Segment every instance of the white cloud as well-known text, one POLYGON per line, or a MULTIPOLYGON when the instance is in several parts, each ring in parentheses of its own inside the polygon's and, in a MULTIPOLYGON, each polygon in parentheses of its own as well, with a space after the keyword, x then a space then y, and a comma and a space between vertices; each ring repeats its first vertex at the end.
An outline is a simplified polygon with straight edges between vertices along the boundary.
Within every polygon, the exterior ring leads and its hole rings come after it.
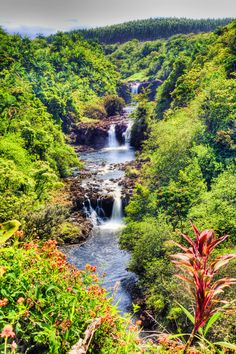
POLYGON ((1 9, 0 16, 0 24, 12 31, 16 29, 33 32, 39 29, 43 32, 51 32, 59 30, 69 30, 76 27, 90 27, 108 25, 114 23, 119 23, 134 19, 154 17, 188 17, 192 18, 223 17, 236 17, 236 0, 135 0, 0 0, 0 5, 1 9))

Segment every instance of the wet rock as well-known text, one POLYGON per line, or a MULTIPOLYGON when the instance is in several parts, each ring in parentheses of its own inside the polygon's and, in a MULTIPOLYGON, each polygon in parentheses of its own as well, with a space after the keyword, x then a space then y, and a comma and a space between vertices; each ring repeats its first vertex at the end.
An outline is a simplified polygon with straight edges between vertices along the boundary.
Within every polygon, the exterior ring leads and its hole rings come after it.
POLYGON ((122 121, 118 123, 117 123, 115 127, 115 129, 116 137, 119 142, 119 143, 123 144, 125 141, 125 135, 124 135, 128 125, 127 122, 123 121, 122 121))
POLYGON ((106 144, 108 136, 108 129, 105 127, 98 125, 94 126, 90 126, 85 124, 81 124, 73 131, 76 135, 75 143, 81 145, 92 146, 96 148, 104 147, 106 144))
POLYGON ((70 134, 70 141, 76 145, 81 145, 77 149, 77 151, 88 151, 92 148, 93 149, 97 149, 105 147, 107 143, 108 139, 108 132, 112 123, 118 126, 117 131, 117 137, 122 138, 122 133, 126 128, 128 123, 126 114, 122 115, 114 116, 106 119, 94 122, 85 123, 81 123, 74 125, 71 133, 70 134), (82 146, 86 148, 80 147, 82 146))
POLYGON ((110 218, 112 214, 112 209, 114 201, 114 200, 113 196, 108 196, 110 195, 106 196, 102 199, 100 201, 102 208, 104 212, 105 216, 110 218))
POLYGON ((77 212, 73 212, 68 220, 71 224, 73 228, 74 225, 79 231, 78 233, 74 233, 72 232, 65 235, 64 234, 64 238, 62 234, 63 241, 66 243, 73 244, 80 243, 86 240, 91 231, 93 227, 91 221, 84 216, 83 213, 77 212))

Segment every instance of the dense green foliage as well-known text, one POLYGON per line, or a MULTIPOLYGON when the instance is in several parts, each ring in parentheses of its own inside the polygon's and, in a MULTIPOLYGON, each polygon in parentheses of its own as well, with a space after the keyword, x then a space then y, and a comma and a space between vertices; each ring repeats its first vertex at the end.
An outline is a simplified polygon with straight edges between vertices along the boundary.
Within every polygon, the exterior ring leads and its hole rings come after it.
POLYGON ((79 34, 68 35, 63 33, 59 33, 49 38, 39 37, 32 41, 26 38, 22 38, 18 36, 10 36, 1 31, 1 61, 0 70, 15 70, 19 76, 27 79, 34 93, 47 108, 48 113, 52 114, 55 121, 63 125, 65 131, 73 121, 78 121, 83 115, 83 104, 107 93, 115 93, 118 76, 113 67, 105 57, 100 46, 98 44, 85 41, 79 34))
MULTIPOLYGON (((167 40, 161 40, 141 42, 135 39, 121 45, 120 44, 108 45, 104 47, 110 59, 119 69, 121 76, 124 81, 141 81, 146 80, 151 81, 158 80, 161 84, 164 80, 166 86, 174 85, 178 76, 182 74, 183 72, 196 56, 200 53, 203 55, 207 52, 208 44, 214 43, 215 37, 213 33, 203 34, 196 35, 191 34, 183 35, 176 35, 167 40), (169 77, 170 73, 171 75, 170 80, 166 81, 169 77)), ((166 92, 167 98, 168 100, 168 92, 166 92)), ((170 88, 171 91, 174 87, 170 88)))
MULTIPOLYGON (((71 127, 86 118, 101 119, 121 112, 124 102, 115 95, 120 72, 123 81, 149 80, 158 83, 154 102, 148 102, 148 90, 139 95, 137 108, 133 114, 134 123, 130 142, 137 148, 142 149, 140 155, 143 165, 140 171, 135 169, 138 179, 132 199, 126 209, 127 223, 121 238, 121 246, 133 252, 129 268, 138 274, 147 306, 163 324, 176 331, 187 330, 186 320, 178 301, 189 307, 190 298, 175 276, 175 270, 169 259, 176 247, 169 240, 179 240, 175 230, 190 232, 189 218, 200 228, 213 228, 219 236, 228 232, 231 236, 221 254, 235 248, 236 236, 236 173, 235 169, 236 147, 236 81, 236 21, 212 33, 188 34, 192 32, 209 31, 230 20, 152 19, 83 32, 84 36, 94 36, 107 43, 132 40, 124 44, 106 45, 106 58, 99 43, 85 41, 77 31, 66 34, 59 33, 48 38, 40 37, 32 40, 0 31, 0 222, 16 218, 21 221, 28 236, 45 238, 52 235, 59 224, 63 235, 75 233, 79 231, 63 220, 68 211, 61 206, 44 206, 54 190, 61 186, 61 179, 69 175, 72 167, 79 163, 72 148, 67 145, 64 133, 70 133, 71 127), (155 40, 143 43, 133 38, 155 40), (174 35, 168 39, 157 39, 174 35)), ((0 312, 1 327, 11 323, 15 332, 19 352, 64 353, 80 338, 93 318, 102 317, 102 325, 95 334, 88 350, 92 353, 124 353, 141 352, 134 339, 135 335, 126 330, 126 326, 105 296, 90 265, 86 271, 79 271, 68 265, 52 240, 42 244, 33 242, 0 248, 1 265, 0 312)), ((222 318, 221 326, 209 333, 215 337, 235 341, 235 313, 228 319, 222 318)), ((235 262, 224 271, 231 275, 235 272, 235 262)), ((233 289, 227 292, 228 299, 233 299, 233 289)), ((0 347, 4 348, 4 339, 0 340, 0 347)))
MULTIPOLYGON (((100 318, 101 322, 89 346, 89 353, 124 353, 138 352, 138 345, 135 341, 137 337, 137 328, 132 332, 127 330, 128 320, 120 317, 116 309, 106 297, 106 293, 99 284, 95 267, 87 265, 86 270, 81 271, 67 264, 64 255, 55 248, 55 241, 49 241, 40 246, 33 242, 18 246, 2 248, 0 255, 1 260, 0 273, 1 282, 0 295, 0 327, 2 332, 5 325, 11 324, 15 333, 14 340, 17 346, 17 353, 66 353, 82 336, 89 325, 94 320, 100 318)), ((4 338, 0 338, 0 352, 4 352, 4 338)), ((8 348, 14 339, 8 338, 8 348)))
MULTIPOLYGON (((155 69, 155 77, 163 79, 163 83, 157 90, 155 106, 152 112, 143 109, 140 119, 140 107, 145 106, 146 98, 141 95, 139 106, 134 114, 134 138, 139 124, 146 122, 146 137, 141 155, 142 160, 146 161, 141 170, 135 192, 126 210, 128 224, 121 238, 122 246, 132 251, 130 269, 140 275, 140 281, 148 305, 160 320, 170 326, 184 327, 182 312, 176 302, 180 302, 187 306, 189 302, 188 296, 174 277, 174 270, 169 261, 169 254, 174 250, 167 240, 173 239, 173 233, 176 229, 185 232, 190 232, 190 219, 200 228, 213 228, 219 236, 225 233, 232 235, 225 248, 235 248, 236 238, 236 192, 235 185, 236 179, 235 160, 236 137, 235 133, 236 99, 235 67, 236 53, 236 21, 214 34, 202 34, 194 36, 176 36, 162 44, 161 52, 156 52, 153 56, 158 63, 155 69)), ((235 341, 235 332, 233 323, 235 319, 232 314, 232 318, 218 327, 219 333, 224 327, 224 337, 235 341)), ((233 275, 235 271, 235 264, 229 271, 233 275)), ((228 297, 232 300, 233 296, 229 291, 228 297)), ((227 250, 221 249, 222 254, 227 250)))
POLYGON ((106 95, 104 99, 104 106, 107 113, 108 117, 114 116, 122 113, 123 107, 124 109, 125 104, 124 100, 122 98, 110 95, 106 95))
POLYGON ((99 42, 109 44, 120 42, 121 43, 134 39, 142 41, 154 40, 160 38, 167 38, 173 35, 183 33, 196 33, 213 31, 216 27, 228 24, 232 19, 228 18, 222 19, 196 19, 198 20, 183 18, 151 18, 149 19, 132 21, 121 24, 91 29, 85 29, 72 32, 73 33, 81 33, 86 39, 97 39, 99 42))
MULTIPOLYGON (((27 215, 30 211, 38 209, 49 197, 51 191, 59 186, 59 178, 68 176, 71 167, 79 164, 74 152, 65 142, 65 138, 62 131, 69 132, 72 125, 79 121, 88 113, 88 102, 95 105, 105 93, 115 94, 118 76, 113 66, 105 57, 99 45, 87 42, 78 35, 70 36, 60 33, 48 39, 42 37, 32 40, 15 35, 9 35, 0 29, 0 88, 0 162, 0 221, 17 218, 22 221, 27 219, 27 215)), ((107 114, 102 106, 105 115, 107 114)))

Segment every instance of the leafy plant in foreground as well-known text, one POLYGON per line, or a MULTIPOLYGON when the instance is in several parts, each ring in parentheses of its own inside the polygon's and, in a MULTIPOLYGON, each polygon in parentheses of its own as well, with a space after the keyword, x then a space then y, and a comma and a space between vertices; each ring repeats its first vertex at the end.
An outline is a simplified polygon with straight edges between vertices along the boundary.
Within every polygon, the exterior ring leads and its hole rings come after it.
POLYGON ((205 230, 201 232, 192 223, 192 227, 196 236, 195 240, 191 239, 188 235, 182 234, 183 238, 187 241, 190 246, 189 248, 177 243, 175 243, 183 252, 171 256, 176 259, 172 262, 187 275, 177 274, 177 277, 183 280, 189 285, 189 289, 195 300, 194 325, 192 332, 187 342, 183 353, 187 353, 187 351, 192 342, 195 335, 207 322, 215 314, 224 310, 222 304, 226 305, 226 301, 220 299, 219 295, 223 293, 223 289, 231 285, 236 284, 236 278, 224 278, 213 281, 213 279, 221 267, 225 266, 228 262, 236 256, 236 254, 228 254, 220 256, 214 259, 210 258, 211 254, 215 247, 225 240, 229 235, 225 235, 217 239, 213 230, 205 230))
POLYGON ((15 220, 10 220, 12 221, 8 221, 2 224, 0 224, 0 246, 4 244, 18 229, 20 225, 21 225, 19 221, 15 220))

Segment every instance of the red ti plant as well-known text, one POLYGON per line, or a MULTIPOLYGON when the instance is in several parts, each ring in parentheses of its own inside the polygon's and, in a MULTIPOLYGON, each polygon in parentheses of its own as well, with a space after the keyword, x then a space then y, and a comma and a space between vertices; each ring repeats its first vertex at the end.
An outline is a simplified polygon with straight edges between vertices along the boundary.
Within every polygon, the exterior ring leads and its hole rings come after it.
POLYGON ((189 285, 189 289, 195 300, 194 319, 194 328, 186 344, 184 352, 185 354, 188 348, 191 344, 194 337, 197 331, 202 328, 214 313, 222 311, 222 304, 227 303, 218 297, 223 293, 225 288, 233 284, 236 284, 236 279, 232 278, 224 278, 214 281, 213 279, 221 267, 226 265, 230 260, 236 257, 236 254, 229 254, 220 256, 214 259, 210 258, 210 256, 215 247, 225 240, 228 236, 227 234, 217 239, 213 230, 205 230, 201 232, 192 224, 193 230, 196 236, 194 240, 187 235, 182 234, 183 238, 186 240, 190 247, 186 247, 180 244, 174 243, 184 252, 172 255, 174 264, 186 274, 177 274, 177 277, 185 281, 189 285))

